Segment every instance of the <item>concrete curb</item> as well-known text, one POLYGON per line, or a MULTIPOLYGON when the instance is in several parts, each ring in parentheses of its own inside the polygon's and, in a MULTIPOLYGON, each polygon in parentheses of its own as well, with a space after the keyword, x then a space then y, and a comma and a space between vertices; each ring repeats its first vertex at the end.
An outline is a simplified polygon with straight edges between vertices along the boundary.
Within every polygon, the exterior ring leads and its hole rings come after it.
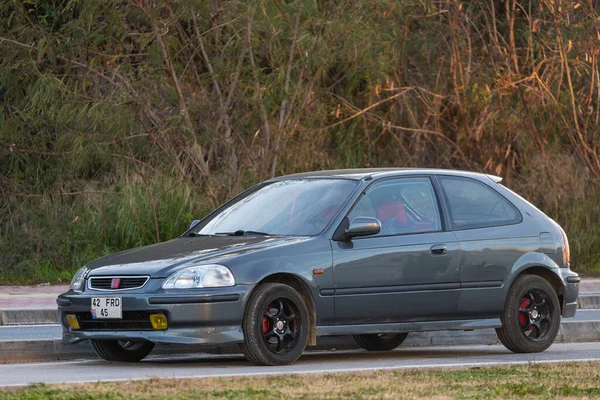
MULTIPOLYGON (((0 363, 16 363, 82 359, 98 359, 89 341, 74 345, 64 345, 58 340, 30 340, 0 341, 0 363)), ((456 345, 493 345, 500 344, 494 329, 481 329, 483 330, 465 331, 416 332, 410 334, 402 347, 445 346, 456 345)), ((585 321, 583 322, 563 322, 555 343, 566 343, 600 341, 600 321, 585 321)), ((199 353, 218 354, 240 354, 239 346, 235 345, 208 348, 196 346, 168 345, 159 345, 152 354, 175 355, 199 353)), ((357 349, 358 347, 351 336, 333 336, 319 338, 317 346, 308 350, 324 350, 333 351, 338 350, 357 349)))
POLYGON ((0 325, 30 325, 53 324, 59 323, 58 309, 54 307, 48 307, 46 308, 11 308, 0 310, 0 325))
MULTIPOLYGON (((90 342, 86 341, 75 345, 64 345, 59 338, 54 340, 26 340, 0 341, 0 364, 5 363, 16 363, 43 362, 63 360, 88 359, 99 359, 90 342)), ((201 348, 197 346, 165 345, 158 345, 155 349, 152 354, 182 354, 191 353, 228 354, 234 354, 239 352, 236 346, 230 346, 226 348, 201 348)))
MULTIPOLYGON (((59 339, 43 339, 41 340, 0 340, 0 363, 13 363, 50 361, 80 359, 94 359, 98 357, 89 342, 85 342, 75 345, 63 345, 59 339)), ((491 345, 500 344, 493 328, 473 331, 454 331, 420 332, 411 333, 402 346, 408 347, 463 345, 491 345)), ((14 308, 0 309, 0 326, 54 324, 58 323, 58 312, 55 307, 35 308, 24 308, 14 308)), ((561 343, 600 341, 600 321, 574 321, 564 320, 559 331, 556 342, 561 343)), ((221 354, 240 354, 238 345, 208 348, 196 346, 166 345, 157 346, 153 354, 181 354, 198 353, 221 354)), ((319 337, 317 346, 308 350, 337 350, 356 349, 357 347, 352 337, 344 336, 319 337)), ((579 300, 579 309, 600 309, 600 292, 592 292, 580 295, 579 300)))
MULTIPOLYGON (((0 326, 7 325, 31 325, 54 324, 59 323, 58 311, 56 307, 33 308, 33 307, 13 308, 0 309, 0 326)), ((600 293, 594 293, 581 294, 578 301, 578 309, 600 309, 600 293)))
POLYGON ((600 309, 600 293, 595 293, 591 294, 584 294, 579 296, 578 301, 578 308, 581 309, 600 309))

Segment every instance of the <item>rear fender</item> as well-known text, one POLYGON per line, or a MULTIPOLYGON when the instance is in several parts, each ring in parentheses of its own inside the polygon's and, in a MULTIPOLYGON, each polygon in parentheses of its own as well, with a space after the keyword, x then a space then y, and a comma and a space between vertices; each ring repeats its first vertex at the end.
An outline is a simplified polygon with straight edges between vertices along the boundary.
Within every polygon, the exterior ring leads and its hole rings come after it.
POLYGON ((564 295, 564 291, 567 283, 561 273, 561 269, 557 263, 545 254, 537 253, 527 253, 520 257, 515 263, 507 276, 505 288, 505 301, 509 290, 516 278, 523 273, 529 273, 540 276, 547 280, 555 290, 561 303, 561 309, 564 308, 565 301, 567 300, 564 295))
POLYGON ((526 270, 535 267, 539 268, 540 267, 552 272, 560 282, 564 285, 566 284, 563 279, 560 273, 560 268, 558 264, 544 253, 530 252, 532 253, 526 253, 517 260, 510 270, 506 280, 506 287, 509 288, 516 277, 526 270))

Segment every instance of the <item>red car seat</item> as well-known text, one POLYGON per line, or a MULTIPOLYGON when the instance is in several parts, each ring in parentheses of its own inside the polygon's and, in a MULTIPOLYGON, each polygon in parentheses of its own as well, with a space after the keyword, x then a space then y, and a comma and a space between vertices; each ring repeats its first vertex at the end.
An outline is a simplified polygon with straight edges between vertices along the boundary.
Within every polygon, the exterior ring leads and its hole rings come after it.
POLYGON ((381 205, 377 210, 377 218, 382 222, 382 231, 389 234, 397 233, 397 231, 405 229, 407 226, 407 219, 406 210, 404 204, 398 200, 394 202, 388 202, 381 205))

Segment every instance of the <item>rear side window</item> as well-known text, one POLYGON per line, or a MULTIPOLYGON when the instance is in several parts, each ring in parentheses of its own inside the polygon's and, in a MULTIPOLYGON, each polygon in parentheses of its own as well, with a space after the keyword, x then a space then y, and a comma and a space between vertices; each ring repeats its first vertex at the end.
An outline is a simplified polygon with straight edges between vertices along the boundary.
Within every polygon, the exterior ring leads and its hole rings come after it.
POLYGON ((443 176, 438 176, 440 180, 448 201, 450 210, 450 217, 453 229, 458 230, 480 228, 514 224, 521 222, 522 216, 515 206, 497 192, 482 182, 467 178, 443 176))

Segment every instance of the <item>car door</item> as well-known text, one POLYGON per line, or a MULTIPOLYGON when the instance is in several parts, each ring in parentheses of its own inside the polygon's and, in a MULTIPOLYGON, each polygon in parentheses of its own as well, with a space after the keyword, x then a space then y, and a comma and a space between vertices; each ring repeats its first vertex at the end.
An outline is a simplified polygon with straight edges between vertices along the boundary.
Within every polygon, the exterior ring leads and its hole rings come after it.
POLYGON ((451 319, 458 307, 459 271, 459 249, 455 236, 450 232, 444 231, 439 204, 432 180, 429 176, 412 176, 375 181, 366 189, 348 214, 349 222, 358 217, 372 217, 380 220, 382 228, 379 234, 342 241, 332 241, 334 272, 335 324, 383 323, 440 319, 451 319))
POLYGON ((523 217, 518 208, 499 192, 502 188, 490 179, 488 184, 473 178, 438 175, 438 180, 447 205, 450 223, 461 247, 461 287, 459 303, 459 315, 464 318, 481 318, 497 316, 503 309, 509 274, 512 267, 523 254, 538 251, 540 247, 539 232, 528 224, 522 224, 523 217))

